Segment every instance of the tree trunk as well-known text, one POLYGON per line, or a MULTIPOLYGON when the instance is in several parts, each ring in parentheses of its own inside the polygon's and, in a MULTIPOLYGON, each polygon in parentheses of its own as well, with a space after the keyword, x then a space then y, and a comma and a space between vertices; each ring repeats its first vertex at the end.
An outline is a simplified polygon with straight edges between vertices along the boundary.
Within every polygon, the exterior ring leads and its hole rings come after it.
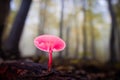
POLYGON ((21 7, 20 5, 20 10, 19 10, 13 23, 11 31, 9 36, 6 42, 4 47, 5 49, 7 58, 10 58, 11 55, 13 59, 14 58, 18 59, 20 56, 19 47, 19 43, 20 39, 24 26, 27 15, 31 4, 32 0, 22 0, 21 7))
POLYGON ((66 51, 65 56, 68 57, 69 55, 68 56, 69 52, 69 46, 70 34, 70 27, 68 25, 66 32, 66 51))
POLYGON ((92 58, 94 61, 96 53, 95 48, 95 41, 94 32, 94 28, 92 22, 91 23, 92 19, 90 22, 91 28, 91 40, 92 38, 91 42, 91 46, 92 58))
MULTIPOLYGON (((76 41, 75 54, 74 58, 78 58, 79 56, 79 44, 80 46, 79 41, 80 41, 79 38, 79 30, 78 25, 77 16, 78 12, 76 10, 73 17, 74 17, 74 19, 76 30, 76 41)), ((76 7, 76 4, 75 0, 73 0, 74 6, 74 11, 76 7)))
MULTIPOLYGON (((119 19, 117 25, 118 23, 117 29, 118 27, 117 31, 118 29, 118 46, 119 58, 119 63, 120 61, 120 14, 118 17, 119 19)), ((118 9, 117 9, 119 13, 118 14, 120 13, 120 9, 119 11, 120 7, 120 0, 118 0, 118 9)))
MULTIPOLYGON (((78 58, 79 56, 79 44, 80 46, 79 41, 79 30, 77 25, 76 28, 76 43, 75 54, 75 58, 78 58)), ((77 23, 76 22, 76 24, 77 24, 77 23)))
POLYGON ((83 59, 86 60, 87 58, 87 40, 86 27, 86 8, 85 10, 86 6, 86 2, 85 1, 87 0, 84 0, 83 5, 84 18, 83 25, 83 41, 84 39, 83 44, 83 59))
POLYGON ((115 35, 116 40, 115 38, 115 43, 116 55, 117 61, 120 61, 120 52, 119 54, 120 50, 120 43, 119 39, 120 41, 119 36, 120 36, 119 33, 119 28, 118 27, 119 27, 117 23, 117 27, 117 28, 115 32, 116 37, 115 35))
MULTIPOLYGON (((59 35, 60 33, 60 38, 63 38, 63 22, 64 10, 64 0, 61 0, 61 12, 60 25, 60 30, 59 35)), ((62 52, 59 53, 59 58, 62 58, 62 52)))
POLYGON ((110 41, 110 61, 112 64, 116 62, 116 56, 115 43, 115 31, 117 24, 116 26, 117 22, 116 24, 116 18, 115 14, 113 10, 112 4, 112 0, 108 0, 108 7, 110 12, 111 18, 111 22, 112 20, 111 24, 111 28, 110 41))
POLYGON ((117 58, 120 63, 120 14, 119 16, 120 12, 120 9, 119 11, 120 7, 120 0, 119 0, 117 4, 115 5, 115 9, 113 9, 117 11, 115 11, 116 13, 117 25, 116 33, 117 37, 116 35, 117 39, 116 45, 117 47, 117 55, 118 57, 117 58))
POLYGON ((10 0, 0 0, 0 57, 4 58, 4 54, 2 48, 2 39, 4 27, 6 26, 5 21, 6 23, 6 19, 9 13, 10 7, 10 0))
POLYGON ((91 33, 91 48, 92 58, 94 61, 96 52, 95 49, 95 43, 94 30, 93 20, 92 7, 92 1, 90 0, 89 3, 90 14, 90 18, 89 21, 90 19, 89 23, 90 21, 91 33))
POLYGON ((117 40, 118 52, 118 60, 120 63, 120 20, 117 24, 117 40))
POLYGON ((41 9, 41 11, 43 11, 43 12, 41 12, 40 16, 41 18, 40 19, 41 22, 40 22, 40 29, 39 29, 39 34, 41 35, 41 34, 44 34, 45 21, 46 22, 47 6, 48 6, 48 1, 46 0, 43 1, 45 5, 44 5, 44 8, 43 8, 43 5, 41 6, 42 7, 41 9), (42 8, 43 8, 43 9, 42 8), (44 10, 44 11, 43 10, 44 10))

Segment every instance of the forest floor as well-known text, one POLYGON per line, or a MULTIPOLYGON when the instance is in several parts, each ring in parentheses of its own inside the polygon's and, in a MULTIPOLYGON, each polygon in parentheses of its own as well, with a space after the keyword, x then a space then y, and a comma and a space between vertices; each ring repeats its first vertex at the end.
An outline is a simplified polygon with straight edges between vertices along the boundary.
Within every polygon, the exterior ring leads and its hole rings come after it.
POLYGON ((113 65, 115 66, 111 66, 108 64, 104 64, 97 61, 85 61, 74 59, 54 59, 52 70, 49 73, 47 70, 47 65, 43 62, 41 61, 37 62, 33 60, 30 61, 26 60, 22 60, 2 61, 0 64, 0 80, 120 80, 120 66, 119 64, 113 65))

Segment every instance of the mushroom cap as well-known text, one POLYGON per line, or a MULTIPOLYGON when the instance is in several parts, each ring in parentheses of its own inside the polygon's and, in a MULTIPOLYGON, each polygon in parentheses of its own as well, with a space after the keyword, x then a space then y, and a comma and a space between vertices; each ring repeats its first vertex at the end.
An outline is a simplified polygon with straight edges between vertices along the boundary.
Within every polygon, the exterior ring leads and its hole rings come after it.
POLYGON ((34 39, 34 45, 39 49, 43 51, 48 52, 51 50, 54 52, 56 52, 60 51, 64 49, 66 45, 64 41, 58 37, 53 35, 41 35, 39 36, 34 39))

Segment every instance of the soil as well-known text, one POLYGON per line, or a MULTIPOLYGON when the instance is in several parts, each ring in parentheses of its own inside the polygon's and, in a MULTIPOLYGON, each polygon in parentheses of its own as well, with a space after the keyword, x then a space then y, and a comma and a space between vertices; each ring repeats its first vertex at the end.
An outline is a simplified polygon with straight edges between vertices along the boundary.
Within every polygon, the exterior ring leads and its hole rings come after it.
POLYGON ((112 67, 106 66, 98 66, 91 64, 93 65, 83 64, 73 64, 73 63, 68 65, 68 63, 65 65, 61 65, 55 64, 50 72, 47 71, 47 65, 43 65, 42 63, 38 63, 27 61, 5 61, 7 62, 2 62, 0 65, 0 80, 120 80, 120 69, 112 67))

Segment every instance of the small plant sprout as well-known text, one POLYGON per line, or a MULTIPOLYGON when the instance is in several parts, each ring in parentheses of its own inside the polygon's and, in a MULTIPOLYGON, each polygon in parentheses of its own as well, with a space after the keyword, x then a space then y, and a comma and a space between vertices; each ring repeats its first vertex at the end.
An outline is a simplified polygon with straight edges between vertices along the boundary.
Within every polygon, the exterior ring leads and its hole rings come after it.
POLYGON ((51 71, 52 63, 52 54, 53 52, 57 52, 63 50, 64 49, 66 45, 64 41, 58 37, 53 35, 41 35, 39 36, 34 39, 34 43, 37 48, 41 50, 49 53, 49 57, 48 66, 48 71, 51 71))

